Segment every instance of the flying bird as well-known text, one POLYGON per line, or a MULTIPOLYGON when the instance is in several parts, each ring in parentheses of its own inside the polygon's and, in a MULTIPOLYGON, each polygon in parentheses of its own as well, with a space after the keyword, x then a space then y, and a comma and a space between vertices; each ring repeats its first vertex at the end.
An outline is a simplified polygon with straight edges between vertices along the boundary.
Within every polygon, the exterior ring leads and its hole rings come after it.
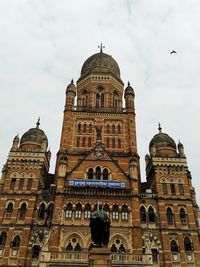
POLYGON ((170 54, 177 53, 175 50, 172 50, 170 53, 170 54))

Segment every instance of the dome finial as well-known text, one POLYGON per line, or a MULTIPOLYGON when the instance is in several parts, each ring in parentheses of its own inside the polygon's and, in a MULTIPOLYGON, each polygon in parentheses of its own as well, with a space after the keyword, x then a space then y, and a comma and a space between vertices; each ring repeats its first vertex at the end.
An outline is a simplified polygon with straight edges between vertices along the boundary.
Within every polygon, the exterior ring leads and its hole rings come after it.
POLYGON ((100 53, 103 53, 103 49, 106 47, 102 45, 102 42, 99 47, 98 45, 98 48, 100 48, 100 53))
POLYGON ((40 117, 38 117, 38 120, 36 124, 36 128, 39 128, 40 124, 40 117))
POLYGON ((160 123, 159 121, 158 126, 159 133, 162 133, 162 128, 160 123))
POLYGON ((74 84, 73 78, 72 77, 71 84, 74 84))
POLYGON ((128 86, 130 86, 130 82, 128 80, 128 86))

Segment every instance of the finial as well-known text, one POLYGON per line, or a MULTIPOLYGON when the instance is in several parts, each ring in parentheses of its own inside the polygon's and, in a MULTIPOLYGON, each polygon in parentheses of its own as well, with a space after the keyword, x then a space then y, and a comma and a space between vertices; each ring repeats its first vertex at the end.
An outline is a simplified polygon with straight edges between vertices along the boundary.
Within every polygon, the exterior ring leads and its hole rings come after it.
POLYGON ((74 82, 72 78, 71 83, 72 85, 74 82))
POLYGON ((158 124, 159 128, 158 126, 159 133, 162 133, 162 130, 160 122, 158 124))
POLYGON ((39 128, 40 122, 40 117, 38 117, 38 120, 36 124, 36 128, 39 128))
POLYGON ((130 82, 128 80, 128 86, 130 86, 130 82))
POLYGON ((100 53, 102 53, 104 48, 106 47, 102 45, 102 42, 100 46, 97 47, 100 48, 100 53))

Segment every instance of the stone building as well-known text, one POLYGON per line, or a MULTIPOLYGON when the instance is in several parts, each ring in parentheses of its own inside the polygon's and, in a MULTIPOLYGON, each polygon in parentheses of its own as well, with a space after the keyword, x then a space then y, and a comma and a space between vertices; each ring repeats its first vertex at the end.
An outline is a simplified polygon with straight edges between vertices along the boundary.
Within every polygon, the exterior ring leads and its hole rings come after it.
POLYGON ((83 64, 80 77, 75 85, 73 81, 67 86, 60 146, 57 155, 55 174, 49 174, 49 165, 51 153, 48 149, 48 139, 38 121, 35 128, 29 129, 21 138, 15 137, 6 162, 3 168, 0 188, 0 266, 88 266, 90 250, 92 246, 89 224, 90 216, 99 206, 109 215, 111 223, 109 247, 111 251, 112 266, 163 266, 167 267, 176 266, 200 266, 200 237, 198 217, 199 211, 183 146, 179 141, 178 146, 169 135, 163 132, 160 125, 158 131, 151 140, 149 146, 149 154, 145 156, 146 166, 146 182, 141 182, 140 167, 140 160, 137 150, 135 110, 134 101, 135 93, 129 82, 125 88, 120 76, 120 70, 118 64, 111 56, 104 53, 101 48, 100 52, 89 57, 83 64), (126 104, 123 108, 123 96, 126 104))

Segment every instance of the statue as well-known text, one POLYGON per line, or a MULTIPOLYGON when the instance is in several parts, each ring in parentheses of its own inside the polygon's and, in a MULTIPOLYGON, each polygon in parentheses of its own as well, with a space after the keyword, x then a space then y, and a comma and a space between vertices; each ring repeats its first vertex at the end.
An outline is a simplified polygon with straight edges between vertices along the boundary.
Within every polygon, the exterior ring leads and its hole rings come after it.
POLYGON ((102 127, 99 127, 95 126, 95 127, 97 134, 97 140, 100 140, 101 142, 102 138, 102 127))
POLYGON ((107 246, 109 242, 110 230, 110 221, 108 216, 105 211, 102 210, 104 209, 99 210, 99 204, 97 208, 97 209, 91 217, 90 220, 90 224, 92 240, 96 246, 100 247, 107 246))

